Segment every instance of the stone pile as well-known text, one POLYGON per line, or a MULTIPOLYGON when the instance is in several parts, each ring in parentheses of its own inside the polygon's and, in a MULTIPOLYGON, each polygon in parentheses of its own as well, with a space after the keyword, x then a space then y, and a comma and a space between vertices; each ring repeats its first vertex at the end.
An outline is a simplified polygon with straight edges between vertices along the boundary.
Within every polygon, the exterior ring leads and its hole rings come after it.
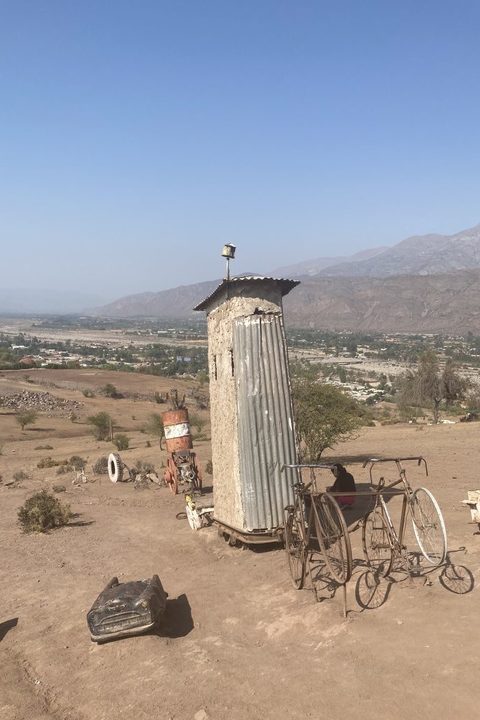
POLYGON ((83 403, 76 401, 59 398, 47 392, 38 392, 26 390, 20 392, 0 395, 0 407, 2 407, 16 411, 21 410, 34 410, 50 417, 54 416, 69 417, 71 413, 79 410, 83 407, 83 403))

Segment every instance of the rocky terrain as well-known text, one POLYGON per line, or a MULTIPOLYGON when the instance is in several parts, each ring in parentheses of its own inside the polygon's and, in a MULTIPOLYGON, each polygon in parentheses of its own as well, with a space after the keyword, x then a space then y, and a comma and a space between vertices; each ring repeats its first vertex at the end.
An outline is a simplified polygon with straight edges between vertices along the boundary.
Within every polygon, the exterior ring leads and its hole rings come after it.
POLYGON ((47 392, 41 392, 25 390, 19 392, 8 392, 0 395, 0 407, 15 411, 20 410, 33 410, 49 416, 69 417, 72 412, 81 410, 83 406, 82 402, 57 397, 47 392))

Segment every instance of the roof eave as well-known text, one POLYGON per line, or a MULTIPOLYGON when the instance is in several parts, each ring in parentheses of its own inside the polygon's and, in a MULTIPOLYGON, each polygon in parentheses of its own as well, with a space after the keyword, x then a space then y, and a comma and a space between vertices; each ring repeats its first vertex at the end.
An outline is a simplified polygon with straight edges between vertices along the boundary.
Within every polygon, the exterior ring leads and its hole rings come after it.
POLYGON ((273 282, 280 286, 282 297, 286 295, 295 287, 300 284, 300 281, 282 278, 277 278, 258 276, 241 276, 232 278, 228 282, 225 278, 216 289, 206 298, 193 308, 194 311, 205 311, 210 305, 221 293, 227 286, 243 283, 250 283, 273 282))

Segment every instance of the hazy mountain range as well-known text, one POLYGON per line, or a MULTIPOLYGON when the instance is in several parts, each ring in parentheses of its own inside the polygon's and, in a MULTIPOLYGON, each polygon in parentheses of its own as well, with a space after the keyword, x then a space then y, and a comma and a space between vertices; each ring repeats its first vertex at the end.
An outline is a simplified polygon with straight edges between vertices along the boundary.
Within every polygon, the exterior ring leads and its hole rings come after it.
POLYGON ((324 270, 333 267, 341 266, 347 263, 354 263, 372 258, 388 249, 387 247, 379 247, 358 252, 350 256, 328 257, 323 257, 312 260, 304 261, 291 265, 278 268, 272 272, 272 276, 277 277, 293 277, 314 276, 319 274, 324 270))
MULTIPOLYGON (((299 327, 416 332, 480 332, 480 224, 450 236, 433 234, 408 238, 391 247, 377 247, 346 257, 323 257, 279 268, 271 272, 271 276, 300 278, 302 282, 284 301, 288 324, 299 327)), ((149 292, 127 296, 92 310, 89 314, 113 317, 151 317, 175 320, 200 316, 191 309, 219 284, 219 279, 156 292, 149 292)), ((73 298, 59 300, 47 296, 35 312, 74 312, 66 308, 75 304, 73 298)), ((9 292, 0 293, 0 312, 31 312, 32 297, 22 296, 22 308, 14 310, 9 292)), ((82 309, 89 305, 85 299, 82 309)))
MULTIPOLYGON (((451 236, 433 235, 411 237, 390 248, 374 248, 347 258, 321 258, 277 269, 272 276, 299 277, 303 281, 285 300, 285 313, 290 326, 320 328, 416 332, 480 332, 480 225, 451 236)), ((118 317, 148 316, 169 319, 195 317, 192 307, 211 292, 220 280, 216 280, 158 292, 129 296, 97 309, 96 314, 118 317)))
POLYGON ((373 277, 381 278, 396 275, 430 275, 480 267, 480 224, 472 228, 450 236, 436 235, 413 236, 404 240, 392 247, 387 248, 371 257, 344 262, 322 269, 318 274, 328 276, 373 277))

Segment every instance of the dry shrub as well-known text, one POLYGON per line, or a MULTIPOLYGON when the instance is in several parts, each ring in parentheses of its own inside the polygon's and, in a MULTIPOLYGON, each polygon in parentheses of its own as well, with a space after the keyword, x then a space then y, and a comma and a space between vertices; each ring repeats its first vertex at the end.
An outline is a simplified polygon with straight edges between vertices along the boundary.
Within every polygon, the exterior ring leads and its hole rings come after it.
POLYGON ((93 470, 94 474, 99 475, 106 475, 108 472, 108 459, 106 456, 102 456, 97 459, 93 465, 93 470))
POLYGON ((71 466, 73 470, 79 471, 85 469, 87 463, 86 459, 82 458, 81 456, 75 455, 71 456, 68 462, 68 465, 71 466))
POLYGON ((52 529, 66 525, 72 516, 71 510, 69 505, 63 504, 56 498, 44 489, 28 498, 18 511, 18 521, 20 525, 25 533, 36 532, 46 532, 52 529))
POLYGON ((123 451, 129 449, 129 438, 124 434, 120 433, 115 435, 113 439, 113 443, 116 447, 118 451, 123 451))
POLYGON ((62 465, 67 463, 67 461, 61 461, 55 460, 49 456, 48 457, 42 458, 37 464, 37 468, 41 469, 50 468, 62 465))
POLYGON ((40 460, 37 464, 37 468, 42 469, 56 467, 58 467, 57 474, 64 474, 71 471, 76 470, 78 471, 84 469, 87 463, 85 459, 77 455, 73 455, 69 460, 55 460, 49 456, 40 460))

